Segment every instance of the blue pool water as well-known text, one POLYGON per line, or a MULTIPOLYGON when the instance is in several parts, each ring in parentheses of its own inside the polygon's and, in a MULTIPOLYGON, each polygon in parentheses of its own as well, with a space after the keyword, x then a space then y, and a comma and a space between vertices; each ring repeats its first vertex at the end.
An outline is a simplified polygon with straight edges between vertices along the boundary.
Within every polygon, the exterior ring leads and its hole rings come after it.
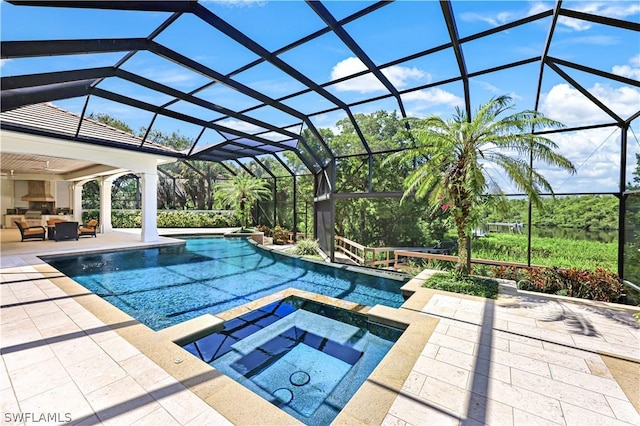
POLYGON ((365 315, 295 297, 289 297, 225 322, 223 330, 183 346, 190 352, 307 425, 329 425, 370 374, 401 334, 400 330, 369 322, 365 315))
POLYGON ((184 245, 45 259, 50 264, 85 287, 154 330, 158 330, 207 313, 216 314, 284 289, 292 287, 350 301, 369 306, 380 304, 398 308, 403 302, 400 288, 404 281, 363 274, 304 261, 259 249, 243 239, 205 238, 191 238, 184 245))

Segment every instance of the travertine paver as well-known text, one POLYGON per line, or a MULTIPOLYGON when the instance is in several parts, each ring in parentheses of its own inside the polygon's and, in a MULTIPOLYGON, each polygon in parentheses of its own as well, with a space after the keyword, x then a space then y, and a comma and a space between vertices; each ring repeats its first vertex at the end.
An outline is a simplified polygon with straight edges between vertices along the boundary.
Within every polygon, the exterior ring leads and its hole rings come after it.
MULTIPOLYGON (((494 304, 444 293, 434 295, 421 312, 440 318, 440 323, 419 357, 384 421, 384 425, 481 425, 536 425, 555 424, 578 425, 640 425, 640 417, 600 356, 598 350, 640 360, 640 329, 630 316, 602 307, 527 296, 510 296, 494 304)), ((38 243, 12 245, 11 250, 25 253, 8 256, 3 242, 1 286, 2 361, 0 365, 0 401, 2 413, 72 413, 73 420, 82 424, 199 425, 228 423, 223 417, 47 279, 34 279, 33 252, 38 243)), ((100 241, 86 239, 81 243, 97 248, 120 247, 120 242, 102 234, 100 241)))
POLYGON ((20 258, 7 262, 8 257, 3 257, 2 292, 2 363, 0 371, 0 397, 2 401, 2 424, 53 424, 57 423, 78 424, 139 424, 143 425, 230 424, 227 420, 129 343, 64 293, 47 279, 38 279, 34 269, 28 266, 20 266, 12 270, 3 267, 7 264, 20 265, 20 258), (49 421, 41 421, 40 415, 48 416, 49 421))
POLYGON ((446 424, 557 424, 576 425, 591 424, 606 425, 640 424, 640 416, 596 351, 601 350, 640 361, 640 329, 629 314, 607 311, 606 307, 586 306, 562 300, 547 300, 526 296, 503 304, 443 294, 435 294, 421 312, 440 317, 440 322, 421 354, 403 388, 403 394, 396 399, 385 422, 389 424, 437 424, 430 415, 446 424))

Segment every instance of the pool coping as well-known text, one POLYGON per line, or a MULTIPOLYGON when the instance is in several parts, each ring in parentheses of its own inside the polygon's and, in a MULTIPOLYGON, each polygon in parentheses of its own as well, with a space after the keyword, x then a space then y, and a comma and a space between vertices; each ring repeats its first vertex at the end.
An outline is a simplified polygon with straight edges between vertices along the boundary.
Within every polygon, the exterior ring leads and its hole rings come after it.
POLYGON ((375 269, 366 267, 335 263, 332 263, 328 261, 322 261, 286 252, 282 250, 273 247, 260 244, 248 238, 249 243, 264 251, 272 252, 278 255, 298 259, 309 262, 338 269, 365 274, 367 275, 399 281, 405 281, 410 279, 405 273, 401 272, 386 270, 375 269))
MULTIPOLYGON (((187 322, 156 332, 87 289, 48 264, 35 265, 37 271, 45 274, 60 273, 59 277, 50 277, 50 281, 121 336, 222 415, 235 424, 300 424, 298 420, 278 408, 232 379, 217 371, 174 342, 182 342, 216 327, 222 321, 235 317, 282 298, 293 295, 330 304, 367 314, 378 322, 406 329, 403 334, 335 419, 333 423, 381 424, 439 321, 437 318, 426 316, 409 310, 378 305, 371 307, 293 288, 276 292, 257 300, 216 315, 196 317, 188 326, 178 327, 187 322)), ((363 272, 359 269, 342 265, 337 268, 363 272)), ((282 255, 296 257, 300 256, 279 253, 282 255)), ((327 266, 325 262, 316 262, 327 266)))

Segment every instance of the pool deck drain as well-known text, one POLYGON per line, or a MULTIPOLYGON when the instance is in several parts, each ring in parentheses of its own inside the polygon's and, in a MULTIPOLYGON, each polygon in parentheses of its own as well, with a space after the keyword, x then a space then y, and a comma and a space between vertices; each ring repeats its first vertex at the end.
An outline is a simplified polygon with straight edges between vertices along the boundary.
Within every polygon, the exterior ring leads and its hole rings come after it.
MULTIPOLYGON (((640 327, 632 318, 633 307, 544 297, 502 286, 497 302, 420 288, 397 315, 430 316, 438 320, 430 338, 413 355, 410 348, 396 348, 383 367, 376 370, 336 420, 335 424, 422 424, 427 418, 431 424, 596 424, 619 425, 640 424, 640 327), (381 406, 385 413, 374 413, 381 406)), ((1 274, 2 365, 0 369, 0 390, 3 424, 23 424, 26 418, 43 415, 62 420, 69 414, 72 424, 238 424, 273 423, 274 417, 260 417, 261 398, 238 396, 245 389, 185 358, 181 348, 165 346, 155 333, 120 314, 105 314, 96 296, 83 294, 64 279, 53 279, 36 255, 141 246, 139 234, 114 232, 75 242, 14 242, 11 230, 2 230, 1 274), (242 419, 223 415, 239 405, 254 405, 253 414, 242 419), (183 363, 175 364, 177 358, 185 359, 183 363)), ((279 423, 295 423, 295 419, 283 415, 279 423)), ((371 313, 392 309, 378 306, 371 313)))

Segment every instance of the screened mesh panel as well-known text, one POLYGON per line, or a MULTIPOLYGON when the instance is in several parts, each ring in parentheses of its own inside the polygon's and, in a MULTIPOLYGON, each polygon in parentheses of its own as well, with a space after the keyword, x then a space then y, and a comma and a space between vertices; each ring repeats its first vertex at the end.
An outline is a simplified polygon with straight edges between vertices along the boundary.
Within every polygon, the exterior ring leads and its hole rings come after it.
POLYGON ((333 251, 334 244, 333 237, 334 239, 333 222, 333 200, 326 200, 315 203, 316 214, 316 236, 318 240, 320 248, 328 255, 333 251))
POLYGON ((313 176, 309 175, 297 176, 296 188, 297 186, 297 231, 309 238, 313 238, 314 233, 313 220, 314 215, 313 210, 314 206, 313 199, 313 184, 314 186, 313 176))
POLYGON ((472 257, 521 263, 527 263, 529 226, 531 229, 531 265, 570 267, 585 269, 593 269, 603 267, 613 271, 617 271, 617 236, 618 230, 616 197, 608 196, 583 195, 551 198, 546 196, 543 201, 544 209, 539 209, 533 206, 531 224, 528 219, 528 200, 520 197, 511 197, 506 206, 497 205, 486 210, 478 227, 484 236, 474 241, 472 248, 472 257))
POLYGON ((339 192, 364 192, 368 190, 369 164, 369 156, 356 156, 336 159, 336 187, 339 192))
MULTIPOLYGON (((633 193, 628 195, 626 202, 625 222, 626 226, 625 232, 624 253, 624 276, 626 281, 640 288, 640 193, 633 193)), ((631 303, 635 305, 640 304, 640 291, 632 288, 626 291, 631 303)))
POLYGON ((275 226, 274 209, 274 197, 275 179, 265 179, 269 186, 272 195, 270 199, 257 203, 257 208, 256 223, 259 225, 265 225, 271 228, 275 226))
POLYGON ((401 202, 401 198, 358 198, 356 199, 337 199, 335 208, 336 216, 336 229, 337 235, 345 237, 357 243, 370 247, 410 247, 421 248, 434 245, 447 238, 445 221, 448 215, 446 212, 438 211, 431 213, 425 208, 424 203, 408 198, 401 202))
POLYGON ((277 179, 276 196, 276 224, 281 226, 289 231, 293 231, 293 204, 294 200, 293 191, 293 177, 283 177, 277 179))

